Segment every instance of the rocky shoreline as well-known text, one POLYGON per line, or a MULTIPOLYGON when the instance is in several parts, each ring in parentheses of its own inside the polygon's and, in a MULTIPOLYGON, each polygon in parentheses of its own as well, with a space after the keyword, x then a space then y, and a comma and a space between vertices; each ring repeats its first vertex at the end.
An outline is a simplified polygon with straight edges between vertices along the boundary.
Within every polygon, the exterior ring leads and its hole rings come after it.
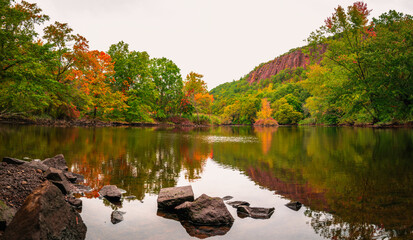
POLYGON ((83 192, 87 188, 79 183, 83 182, 83 176, 75 173, 69 172, 64 156, 61 154, 41 161, 33 161, 29 162, 9 157, 5 157, 0 164, 0 203, 0 239, 85 239, 87 228, 77 210, 82 206, 81 200, 74 197, 73 194, 83 192))

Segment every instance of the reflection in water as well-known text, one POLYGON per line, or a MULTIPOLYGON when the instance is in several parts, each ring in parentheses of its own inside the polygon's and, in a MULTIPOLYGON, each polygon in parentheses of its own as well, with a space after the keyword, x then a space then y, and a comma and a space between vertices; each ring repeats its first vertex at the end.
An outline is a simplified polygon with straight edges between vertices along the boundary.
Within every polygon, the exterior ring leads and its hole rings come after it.
POLYGON ((169 212, 166 212, 158 208, 157 215, 158 216, 168 219, 179 221, 186 231, 190 236, 195 237, 202 239, 215 236, 224 235, 231 229, 232 225, 218 226, 207 226, 195 225, 191 223, 190 222, 180 218, 177 214, 169 212))
MULTIPOLYGON (((404 238, 412 237, 413 227, 413 209, 411 205, 413 201, 413 131, 409 129, 378 129, 314 127, 287 127, 269 128, 231 127, 177 130, 173 129, 141 128, 60 128, 25 126, 0 126, 0 158, 6 155, 21 158, 27 157, 43 159, 60 153, 64 154, 69 162, 70 170, 84 175, 86 184, 95 189, 86 196, 92 198, 97 197, 100 188, 108 184, 116 185, 142 201, 149 194, 157 194, 161 188, 175 186, 181 175, 190 182, 202 181, 207 160, 212 159, 222 166, 239 170, 258 185, 290 200, 302 202, 306 210, 304 215, 310 219, 309 224, 320 237, 331 239, 372 239, 386 236, 404 238)), ((182 224, 189 234, 207 236, 211 229, 195 230, 182 224)), ((116 209, 123 207, 104 202, 109 207, 116 209)), ((234 185, 234 191, 243 192, 242 187, 234 185)), ((290 214, 299 214, 292 210, 290 214)), ((225 230, 216 231, 225 234, 225 230)))

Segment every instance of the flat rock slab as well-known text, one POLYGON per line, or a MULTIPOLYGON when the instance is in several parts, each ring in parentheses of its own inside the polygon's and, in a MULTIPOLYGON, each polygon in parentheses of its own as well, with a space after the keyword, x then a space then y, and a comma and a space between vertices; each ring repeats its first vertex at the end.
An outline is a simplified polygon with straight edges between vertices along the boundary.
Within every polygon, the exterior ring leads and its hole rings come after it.
POLYGON ((233 198, 232 196, 224 196, 222 199, 225 201, 229 200, 233 198))
POLYGON ((121 191, 116 187, 118 186, 112 185, 107 185, 103 187, 99 192, 100 195, 111 201, 118 201, 120 200, 122 195, 121 191))
POLYGON ((45 172, 45 178, 49 180, 59 181, 63 181, 65 178, 62 170, 51 167, 45 172))
POLYGON ((194 194, 191 186, 183 186, 181 187, 177 187, 165 188, 161 189, 157 200, 158 208, 167 209, 172 209, 177 206, 187 201, 194 201, 194 194))
POLYGON ((198 225, 218 226, 227 225, 232 225, 234 219, 228 210, 225 204, 221 198, 217 197, 210 197, 204 194, 192 202, 186 202, 176 207, 175 210, 177 210, 180 216, 188 220, 193 224, 198 225))
POLYGON ((230 201, 232 202, 227 202, 227 204, 235 208, 236 208, 242 205, 246 206, 250 206, 250 203, 249 203, 245 201, 230 201))
POLYGON ((23 166, 31 167, 32 168, 37 170, 39 169, 43 172, 47 171, 49 168, 50 167, 44 164, 40 161, 39 161, 34 160, 30 162, 26 162, 23 166))
POLYGON ((272 215, 273 214, 275 209, 273 208, 267 208, 255 207, 251 207, 243 205, 242 205, 237 208, 237 213, 241 218, 245 217, 249 217, 248 216, 255 219, 269 219, 272 215))
POLYGON ((7 162, 5 163, 10 164, 21 165, 26 163, 28 162, 19 159, 8 157, 4 157, 3 160, 3 162, 7 162))
POLYGON ((46 181, 41 187, 35 190, 32 194, 28 196, 21 208, 17 212, 15 216, 7 228, 4 234, 4 239, 84 239, 86 235, 86 226, 83 222, 81 216, 65 201, 63 196, 59 189, 48 181, 46 181))
POLYGON ((299 209, 303 206, 302 205, 300 202, 296 201, 297 202, 291 202, 284 205, 291 209, 295 211, 301 210, 299 209))

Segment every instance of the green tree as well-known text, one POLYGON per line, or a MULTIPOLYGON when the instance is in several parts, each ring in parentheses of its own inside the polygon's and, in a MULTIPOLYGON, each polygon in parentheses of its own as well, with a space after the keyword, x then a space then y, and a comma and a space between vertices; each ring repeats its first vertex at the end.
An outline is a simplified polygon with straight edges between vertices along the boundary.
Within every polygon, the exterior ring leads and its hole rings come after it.
POLYGON ((157 102, 156 107, 157 113, 157 117, 162 119, 167 117, 167 115, 173 115, 179 112, 180 101, 182 98, 182 93, 183 83, 181 75, 180 70, 174 62, 166 58, 155 58, 151 59, 150 72, 155 86, 157 97, 157 102))

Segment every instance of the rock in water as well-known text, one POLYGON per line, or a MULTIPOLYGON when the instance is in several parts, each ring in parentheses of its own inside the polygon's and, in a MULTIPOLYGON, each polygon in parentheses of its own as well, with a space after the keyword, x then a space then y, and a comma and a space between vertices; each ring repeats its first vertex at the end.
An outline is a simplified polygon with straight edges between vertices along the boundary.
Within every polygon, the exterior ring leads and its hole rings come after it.
POLYGON ((234 219, 226 207, 226 206, 222 199, 218 197, 210 197, 204 194, 192 202, 186 202, 176 207, 175 209, 192 223, 198 225, 220 226, 225 225, 232 225, 234 219))
POLYGON ((295 211, 298 211, 302 206, 303 205, 299 202, 298 201, 294 202, 291 202, 284 205, 291 209, 295 211))
POLYGON ((54 157, 50 158, 48 158, 42 161, 43 164, 48 166, 51 167, 62 170, 63 171, 67 171, 68 169, 66 161, 63 155, 64 154, 59 154, 54 157))
POLYGON ((119 201, 122 195, 119 189, 114 185, 105 185, 99 192, 99 194, 104 197, 111 201, 119 201))
POLYGON ((226 197, 221 198, 225 201, 229 200, 233 198, 232 196, 224 196, 226 197))
POLYGON ((123 212, 115 210, 115 212, 114 210, 111 214, 111 220, 112 224, 116 224, 124 220, 123 215, 124 214, 126 213, 124 212, 123 212))
POLYGON ((30 195, 26 199, 23 205, 18 211, 6 230, 4 235, 4 239, 85 239, 87 229, 80 216, 70 205, 66 203, 60 190, 50 182, 46 181, 37 189, 30 195))
POLYGON ((245 205, 241 205, 237 207, 237 213, 241 218, 248 217, 248 216, 255 219, 269 219, 272 215, 273 214, 275 209, 273 208, 268 208, 254 207, 250 207, 245 205))
POLYGON ((227 202, 227 204, 233 206, 231 207, 237 208, 237 207, 242 205, 246 206, 250 206, 250 203, 249 203, 245 201, 230 201, 232 202, 227 202))
POLYGON ((157 200, 158 208, 169 209, 167 208, 171 209, 187 201, 193 201, 194 199, 194 194, 191 186, 185 186, 181 187, 177 187, 165 188, 161 189, 157 200))

